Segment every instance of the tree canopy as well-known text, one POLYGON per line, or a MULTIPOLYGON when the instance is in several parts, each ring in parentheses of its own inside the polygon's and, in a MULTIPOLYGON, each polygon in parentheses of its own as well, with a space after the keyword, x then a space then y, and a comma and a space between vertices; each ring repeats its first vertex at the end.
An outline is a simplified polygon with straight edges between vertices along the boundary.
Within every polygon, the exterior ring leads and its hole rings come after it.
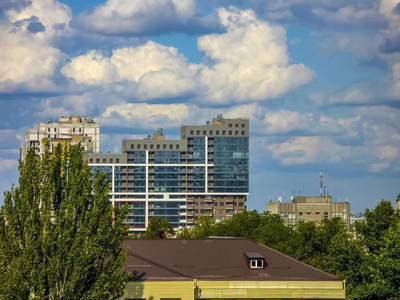
POLYGON ((109 199, 109 182, 105 173, 92 174, 89 166, 82 163, 82 151, 79 145, 63 149, 60 144, 51 155, 48 149, 40 158, 31 147, 25 161, 20 162, 20 170, 19 186, 5 192, 4 206, 0 210, 0 299, 118 299, 122 294, 130 274, 123 272, 122 265, 128 253, 118 247, 128 233, 128 228, 123 224, 127 211, 126 207, 120 210, 111 205, 109 199))

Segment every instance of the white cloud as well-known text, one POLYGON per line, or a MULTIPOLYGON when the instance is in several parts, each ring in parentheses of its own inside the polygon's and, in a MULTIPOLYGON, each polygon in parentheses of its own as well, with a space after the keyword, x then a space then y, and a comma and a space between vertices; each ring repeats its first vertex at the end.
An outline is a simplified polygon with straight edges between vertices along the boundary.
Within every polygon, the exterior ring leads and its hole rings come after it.
POLYGON ((284 29, 278 26, 272 26, 266 22, 260 21, 252 10, 240 11, 232 7, 228 10, 222 8, 218 10, 221 24, 226 28, 227 32, 223 34, 216 34, 203 36, 198 39, 198 48, 216 63, 212 66, 203 68, 201 74, 202 84, 208 88, 208 97, 219 103, 226 103, 233 100, 244 102, 263 100, 281 95, 312 80, 315 75, 313 71, 302 64, 289 64, 289 57, 287 52, 286 37, 284 29))
POLYGON ((72 78, 78 83, 82 83, 92 85, 108 84, 120 82, 126 80, 130 83, 122 83, 120 89, 126 95, 135 96, 139 98, 150 98, 178 96, 192 90, 196 87, 194 77, 197 71, 197 66, 188 64, 187 60, 176 48, 164 46, 154 42, 150 41, 144 45, 136 47, 124 48, 114 50, 110 58, 104 56, 98 52, 92 51, 84 55, 73 58, 70 63, 66 64, 61 71, 65 76, 72 78))
POLYGON ((320 136, 316 136, 312 137, 296 137, 292 138, 287 142, 269 145, 268 148, 272 153, 274 159, 280 160, 283 165, 296 165, 314 163, 319 163, 323 162, 328 163, 336 163, 347 157, 350 147, 338 145, 333 142, 331 138, 320 136))
POLYGON ((135 126, 141 128, 148 128, 146 129, 161 127, 176 127, 185 122, 189 119, 189 107, 184 104, 172 104, 166 105, 156 104, 134 103, 130 104, 126 103, 127 104, 116 105, 108 107, 98 120, 103 125, 127 127, 135 126))
POLYGON ((73 21, 76 27, 80 27, 88 31, 109 35, 139 35, 166 32, 177 28, 188 20, 194 16, 196 3, 195 0, 148 0, 144 1, 140 0, 108 0, 106 3, 96 7, 92 13, 88 15, 83 14, 73 21))

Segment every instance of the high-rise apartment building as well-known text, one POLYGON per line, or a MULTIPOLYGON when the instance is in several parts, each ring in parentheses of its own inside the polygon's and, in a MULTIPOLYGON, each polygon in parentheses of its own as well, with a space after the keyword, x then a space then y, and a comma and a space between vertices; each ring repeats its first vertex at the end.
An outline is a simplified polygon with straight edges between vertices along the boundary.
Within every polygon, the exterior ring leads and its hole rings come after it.
POLYGON ((53 122, 50 118, 47 123, 41 123, 36 125, 34 129, 26 130, 25 139, 25 144, 21 148, 21 160, 25 159, 27 149, 34 147, 37 154, 39 155, 44 153, 46 142, 50 143, 50 149, 60 143, 63 144, 78 144, 80 142, 85 152, 89 152, 96 153, 100 152, 100 134, 99 125, 97 122, 96 118, 81 118, 80 116, 62 117, 57 122, 53 122))
POLYGON ((180 140, 166 140, 161 128, 157 133, 142 140, 122 140, 122 154, 102 154, 86 153, 84 159, 88 161, 93 171, 100 170, 106 172, 111 180, 110 192, 113 205, 121 206, 127 203, 131 210, 126 221, 132 231, 142 231, 146 228, 150 217, 163 217, 168 218, 174 227, 185 226, 195 224, 199 216, 207 214, 216 220, 224 220, 246 209, 246 198, 249 192, 249 120, 241 118, 235 119, 225 119, 219 114, 212 122, 208 122, 203 126, 181 126, 180 140))

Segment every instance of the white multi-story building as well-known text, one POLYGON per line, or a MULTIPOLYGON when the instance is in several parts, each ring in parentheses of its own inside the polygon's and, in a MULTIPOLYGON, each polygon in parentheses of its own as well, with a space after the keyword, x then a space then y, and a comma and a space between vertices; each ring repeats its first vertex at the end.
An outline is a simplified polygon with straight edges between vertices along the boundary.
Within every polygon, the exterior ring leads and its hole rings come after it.
POLYGON ((96 118, 82 118, 79 116, 72 116, 70 117, 61 117, 58 121, 53 123, 51 119, 46 123, 37 124, 34 129, 26 130, 25 139, 25 144, 21 148, 21 160, 24 160, 26 155, 27 149, 34 147, 37 154, 39 155, 44 153, 46 142, 50 142, 50 149, 60 143, 63 144, 76 144, 80 143, 85 151, 91 153, 100 153, 100 134, 99 125, 97 122, 96 118))

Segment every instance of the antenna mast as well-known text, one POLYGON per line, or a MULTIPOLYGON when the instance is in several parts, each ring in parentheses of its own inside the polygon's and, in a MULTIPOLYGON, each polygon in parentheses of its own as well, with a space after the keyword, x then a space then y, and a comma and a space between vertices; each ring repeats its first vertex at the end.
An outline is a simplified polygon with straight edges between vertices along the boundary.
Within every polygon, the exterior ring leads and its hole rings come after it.
POLYGON ((323 188, 323 174, 321 170, 320 175, 320 195, 322 198, 323 188))

